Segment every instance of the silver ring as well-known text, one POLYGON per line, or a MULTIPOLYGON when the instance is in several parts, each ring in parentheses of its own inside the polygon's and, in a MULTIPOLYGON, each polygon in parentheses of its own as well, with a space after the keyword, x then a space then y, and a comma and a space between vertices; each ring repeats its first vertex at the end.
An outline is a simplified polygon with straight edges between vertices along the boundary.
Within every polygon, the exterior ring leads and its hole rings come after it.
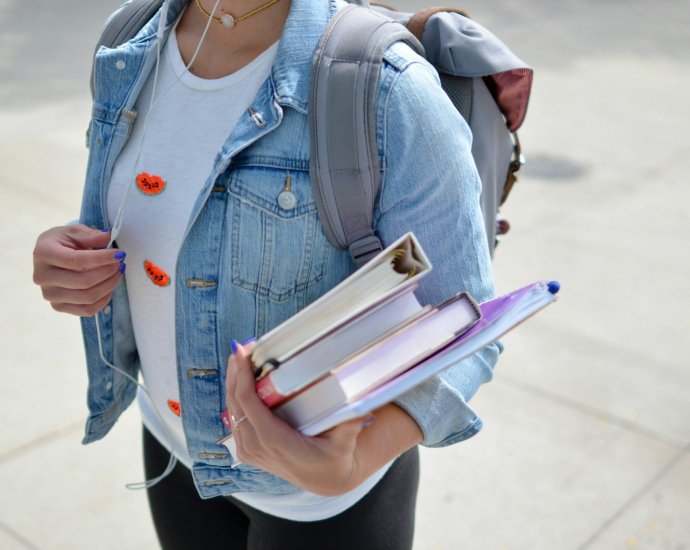
POLYGON ((240 419, 236 419, 236 418, 233 414, 231 417, 231 422, 233 431, 237 429, 240 423, 244 421, 246 419, 246 415, 243 415, 240 419))

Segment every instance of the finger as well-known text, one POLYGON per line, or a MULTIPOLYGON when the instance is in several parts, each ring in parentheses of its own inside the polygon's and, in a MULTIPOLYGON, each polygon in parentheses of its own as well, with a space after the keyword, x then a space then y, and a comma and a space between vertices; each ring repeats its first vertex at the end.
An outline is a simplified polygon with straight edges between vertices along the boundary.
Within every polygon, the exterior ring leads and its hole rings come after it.
POLYGON ((269 454, 269 450, 262 444, 253 426, 247 417, 241 423, 237 424, 233 431, 233 436, 236 442, 238 457, 242 462, 261 467, 263 458, 269 454))
MULTIPOLYGON (((233 416, 238 421, 244 414, 235 396, 236 380, 236 363, 232 354, 228 361, 228 367, 226 373, 226 401, 232 420, 233 416)), ((231 426, 231 430, 235 430, 231 426)))
POLYGON ((104 266, 78 271, 70 270, 52 266, 44 266, 34 271, 34 283, 42 287, 57 287, 66 289, 85 290, 93 287, 108 279, 117 273, 122 269, 121 263, 112 263, 104 266))
MULTIPOLYGON (((226 377, 226 386, 227 404, 236 422, 243 419, 240 423, 236 424, 232 427, 232 431, 236 446, 238 459, 244 463, 251 464, 260 468, 262 463, 261 457, 265 455, 267 450, 262 445, 249 419, 245 417, 242 407, 238 401, 236 395, 237 387, 236 382, 237 378, 238 358, 237 354, 233 353, 230 357, 228 363, 228 369, 226 377)), ((238 344, 233 340, 233 348, 237 351, 238 344)), ((248 361, 245 354, 243 360, 248 361)))
POLYGON ((112 228, 108 228, 104 230, 89 227, 83 224, 77 224, 67 227, 65 235, 66 241, 71 243, 77 248, 85 249, 102 248, 106 247, 110 241, 112 228))
POLYGON ((122 251, 117 249, 87 250, 83 250, 70 248, 57 241, 45 242, 38 246, 34 253, 35 262, 46 265, 59 267, 65 269, 76 271, 112 264, 116 264, 125 258, 126 254, 122 251))
POLYGON ((34 263, 39 264, 59 267, 71 270, 81 270, 116 263, 124 259, 125 255, 124 251, 113 249, 92 250, 91 247, 83 248, 64 234, 51 237, 39 239, 34 250, 34 263))
POLYGON ((248 450, 247 441, 250 447, 255 450, 256 438, 250 435, 249 438, 245 438, 245 427, 249 430, 251 426, 247 419, 243 420, 239 425, 235 423, 245 415, 235 397, 236 379, 236 374, 237 368, 235 355, 233 353, 228 360, 228 366, 226 374, 226 402, 231 418, 231 424, 230 428, 235 440, 236 452, 237 458, 244 463, 252 463, 252 465, 258 466, 255 459, 248 450))
POLYGON ((76 290, 67 288, 43 286, 43 297, 50 302, 80 305, 90 305, 99 301, 104 297, 112 293, 119 283, 122 277, 121 273, 116 269, 114 274, 103 281, 89 288, 76 290))
POLYGON ((114 278, 118 281, 126 266, 123 262, 118 264, 113 264, 81 271, 73 271, 55 267, 50 267, 43 270, 34 276, 35 282, 45 289, 50 288, 57 288, 66 291, 86 291, 114 278))
POLYGON ((62 304, 58 303, 54 304, 50 303, 54 310, 62 313, 66 313, 83 317, 92 317, 102 310, 110 301, 112 295, 109 294, 94 304, 88 305, 62 304))
POLYGON ((232 359, 235 367, 235 385, 234 392, 236 401, 243 411, 247 418, 253 427, 259 440, 266 446, 271 446, 277 443, 283 438, 291 436, 293 431, 290 427, 272 413, 270 409, 264 404, 256 393, 255 380, 251 363, 247 357, 245 348, 237 343, 237 352, 232 359))

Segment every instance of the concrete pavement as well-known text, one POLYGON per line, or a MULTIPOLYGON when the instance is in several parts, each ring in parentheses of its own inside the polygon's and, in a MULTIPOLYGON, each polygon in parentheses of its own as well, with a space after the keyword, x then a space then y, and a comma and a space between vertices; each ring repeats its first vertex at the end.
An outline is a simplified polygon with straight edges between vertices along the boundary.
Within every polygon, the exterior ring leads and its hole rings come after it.
MULTIPOLYGON (((690 371, 684 347, 690 327, 690 263, 687 237, 690 159, 688 90, 690 86, 690 9, 685 2, 579 2, 550 3, 542 0, 454 3, 497 34, 535 69, 535 85, 527 121, 520 134, 528 164, 504 211, 513 227, 497 250, 494 266, 499 293, 541 278, 558 278, 564 287, 559 302, 505 338, 506 349, 491 383, 483 387, 472 402, 486 423, 483 431, 470 441, 444 449, 423 449, 415 550, 539 550, 690 549, 690 371)), ((31 249, 38 233, 77 217, 86 156, 84 133, 89 116, 88 87, 89 58, 102 21, 117 4, 102 1, 65 8, 48 1, 0 0, 0 304, 0 549, 146 549, 157 548, 144 493, 125 490, 124 483, 142 480, 139 413, 132 408, 105 440, 86 447, 80 445, 84 419, 86 380, 77 319, 54 313, 31 282, 31 249)), ((401 10, 422 5, 398 2, 401 10)))

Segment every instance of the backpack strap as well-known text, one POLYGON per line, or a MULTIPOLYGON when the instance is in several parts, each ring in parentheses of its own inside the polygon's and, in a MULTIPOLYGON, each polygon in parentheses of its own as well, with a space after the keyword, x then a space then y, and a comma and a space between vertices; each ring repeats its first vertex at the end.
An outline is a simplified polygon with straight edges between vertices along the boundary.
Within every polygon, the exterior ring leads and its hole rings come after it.
MULTIPOLYGON (((104 26, 100 39, 95 49, 94 57, 102 45, 108 48, 114 48, 132 39, 155 14, 160 8, 165 0, 131 0, 114 13, 104 26)), ((94 95, 94 68, 92 63, 91 77, 90 81, 92 99, 94 95)))
POLYGON ((384 53, 391 44, 403 40, 423 56, 425 52, 418 40, 403 26, 381 15, 351 4, 337 12, 330 21, 322 36, 312 62, 308 108, 311 149, 310 174, 318 210, 325 233, 333 245, 342 249, 348 249, 358 268, 383 249, 380 239, 375 235, 373 227, 374 202, 378 191, 380 174, 378 150, 376 138, 375 97, 384 53))

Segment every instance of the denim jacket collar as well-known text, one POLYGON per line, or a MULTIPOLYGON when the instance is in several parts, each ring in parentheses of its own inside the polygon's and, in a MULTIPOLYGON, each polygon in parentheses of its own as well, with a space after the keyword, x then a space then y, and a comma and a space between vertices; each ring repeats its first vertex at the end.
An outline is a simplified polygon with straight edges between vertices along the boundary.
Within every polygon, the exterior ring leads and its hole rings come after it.
MULTIPOLYGON (((309 81, 312 59, 323 31, 331 17, 343 3, 336 0, 292 0, 290 10, 282 33, 271 75, 278 103, 288 106, 306 114, 309 89, 309 81)), ((189 0, 170 0, 170 5, 167 24, 170 25, 179 16, 189 0)), ((160 15, 158 13, 142 31, 141 40, 147 40, 155 36, 160 15)))

